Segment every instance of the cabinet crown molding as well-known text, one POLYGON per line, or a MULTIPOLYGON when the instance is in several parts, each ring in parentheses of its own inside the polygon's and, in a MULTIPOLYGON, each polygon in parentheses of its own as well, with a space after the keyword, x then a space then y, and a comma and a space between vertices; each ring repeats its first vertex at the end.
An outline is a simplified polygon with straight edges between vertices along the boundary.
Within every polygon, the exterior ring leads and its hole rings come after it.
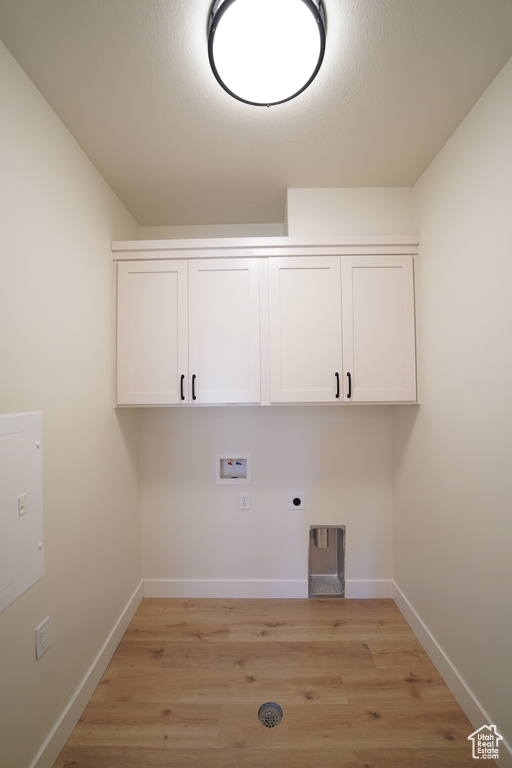
POLYGON ((414 255, 418 253, 419 243, 419 235, 380 236, 304 237, 222 238, 121 241, 113 241, 111 246, 115 261, 150 259, 161 259, 228 258, 251 257, 258 258, 275 256, 356 255, 414 255))

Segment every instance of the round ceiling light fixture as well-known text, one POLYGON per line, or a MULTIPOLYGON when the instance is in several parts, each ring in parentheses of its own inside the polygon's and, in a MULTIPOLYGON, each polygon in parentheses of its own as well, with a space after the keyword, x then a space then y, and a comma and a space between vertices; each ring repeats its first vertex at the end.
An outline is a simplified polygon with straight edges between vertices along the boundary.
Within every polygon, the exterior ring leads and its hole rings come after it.
POLYGON ((220 84, 232 97, 249 104, 259 106, 271 106, 285 102, 296 97, 308 87, 317 75, 324 57, 326 33, 325 16, 322 0, 215 0, 211 8, 208 26, 208 54, 213 73, 220 84))

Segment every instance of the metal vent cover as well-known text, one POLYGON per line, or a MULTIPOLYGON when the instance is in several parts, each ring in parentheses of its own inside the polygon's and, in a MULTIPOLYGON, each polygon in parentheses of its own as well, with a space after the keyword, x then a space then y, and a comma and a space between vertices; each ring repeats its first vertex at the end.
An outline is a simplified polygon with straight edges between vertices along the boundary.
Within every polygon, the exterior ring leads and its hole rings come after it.
POLYGON ((258 712, 258 718, 263 725, 268 728, 272 728, 276 726, 281 722, 283 715, 281 707, 277 704, 269 701, 268 703, 262 704, 258 712))

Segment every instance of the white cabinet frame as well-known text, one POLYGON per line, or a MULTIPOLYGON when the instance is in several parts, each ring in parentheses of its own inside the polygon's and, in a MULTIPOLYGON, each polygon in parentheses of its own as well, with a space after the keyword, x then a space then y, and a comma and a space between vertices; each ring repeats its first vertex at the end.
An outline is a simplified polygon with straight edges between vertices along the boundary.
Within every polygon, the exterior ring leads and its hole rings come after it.
POLYGON ((259 260, 237 259, 167 260, 122 261, 118 263, 117 334, 117 405, 166 405, 243 403, 260 402, 260 301, 259 260))
POLYGON ((334 402, 339 399, 342 374, 341 309, 340 290, 340 257, 327 256, 305 257, 278 257, 269 259, 269 338, 270 360, 270 401, 276 403, 334 402))
POLYGON ((412 256, 360 257, 343 256, 341 260, 341 278, 343 329, 343 360, 345 373, 343 383, 344 399, 354 402, 416 402, 416 358, 414 281, 412 256))
MULTIPOLYGON (((120 291, 124 283, 132 281, 132 295, 129 302, 121 301, 118 308, 118 405, 155 405, 194 404, 191 382, 194 367, 206 371, 199 358, 201 343, 206 349, 219 334, 219 326, 229 326, 239 318, 245 303, 252 328, 234 336, 240 350, 248 339, 251 352, 246 359, 247 375, 243 386, 228 387, 222 380, 196 373, 196 403, 233 402, 338 402, 417 402, 414 279, 414 261, 418 252, 419 239, 416 235, 327 238, 246 238, 112 242, 112 248, 118 267, 120 291), (332 350, 329 354, 322 338, 322 350, 315 350, 316 358, 327 371, 326 359, 331 356, 333 369, 328 385, 309 386, 304 376, 297 389, 276 383, 276 322, 281 325, 283 318, 275 318, 272 258, 284 263, 300 258, 303 268, 318 268, 332 257, 341 264, 341 323, 338 309, 333 309, 329 327, 339 326, 338 340, 342 338, 342 355, 337 340, 332 341, 332 350), (213 285, 217 279, 207 265, 210 259, 224 262, 226 270, 237 258, 253 263, 252 272, 259 271, 259 287, 237 287, 225 314, 220 313, 216 327, 207 323, 208 310, 202 314, 194 285, 200 274, 213 285), (163 287, 141 277, 147 260, 152 262, 152 268, 165 274, 163 287), (137 358, 155 365, 162 360, 156 383, 145 379, 144 364, 134 362, 137 358), (158 337, 149 345, 143 339, 162 322, 167 323, 167 338, 158 337), (147 314, 142 310, 144 293, 152 295, 151 308, 147 314), (177 369, 186 373, 183 400, 177 369), (169 309, 166 296, 176 295, 176 310, 169 309), (137 326, 142 324, 128 341, 126 328, 137 326), (181 289, 183 272, 187 275, 185 294, 181 289), (339 399, 337 396, 337 371, 340 375, 339 399), (372 368, 383 375, 372 378, 372 368), (379 285, 388 293, 379 296, 379 285), (241 291, 245 297, 244 301, 237 301, 241 291), (205 384, 201 392, 199 376, 205 384)), ((287 358, 288 372, 293 371, 294 353, 287 358)), ((322 291, 319 279, 315 302, 322 291)), ((330 330, 325 334, 330 340, 334 333, 330 330)))
POLYGON ((173 405, 181 402, 183 381, 180 377, 188 371, 188 357, 187 262, 178 260, 168 260, 149 263, 143 260, 119 262, 117 269, 118 291, 117 314, 117 405, 173 405))
POLYGON ((189 261, 189 402, 200 404, 241 403, 258 403, 260 399, 260 368, 259 261, 252 259, 202 259, 189 261))

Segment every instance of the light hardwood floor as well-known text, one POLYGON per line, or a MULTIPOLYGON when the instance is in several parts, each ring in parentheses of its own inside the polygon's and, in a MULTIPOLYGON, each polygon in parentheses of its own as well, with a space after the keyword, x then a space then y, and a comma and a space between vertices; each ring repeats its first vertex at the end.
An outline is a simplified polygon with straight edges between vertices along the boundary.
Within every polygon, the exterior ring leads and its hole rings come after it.
POLYGON ((141 604, 85 712, 53 768, 277 768, 468 768, 474 765, 468 737, 474 730, 392 600, 185 600, 145 599, 141 604), (283 709, 282 723, 267 729, 258 720, 258 708, 265 702, 277 702, 283 709))

